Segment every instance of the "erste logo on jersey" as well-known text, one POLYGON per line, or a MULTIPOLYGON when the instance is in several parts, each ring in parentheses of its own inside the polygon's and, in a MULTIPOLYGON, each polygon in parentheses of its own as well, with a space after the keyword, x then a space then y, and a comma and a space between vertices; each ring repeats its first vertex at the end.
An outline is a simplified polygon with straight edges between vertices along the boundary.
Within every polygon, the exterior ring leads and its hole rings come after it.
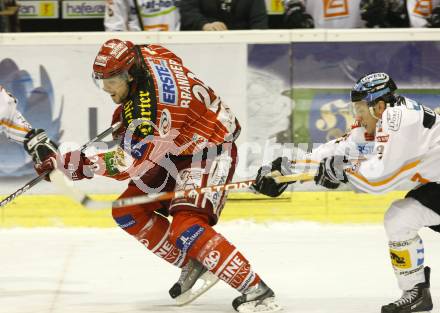
POLYGON ((349 14, 348 0, 323 0, 323 2, 324 10, 323 10, 325 19, 326 18, 331 18, 344 16, 348 16, 349 14))
POLYGON ((166 105, 178 105, 178 100, 176 83, 167 62, 162 59, 156 59, 148 58, 147 61, 153 70, 157 79, 156 80, 158 86, 159 98, 160 102, 166 105))
POLYGON ((433 2, 432 0, 416 0, 414 5, 413 12, 416 15, 423 16, 421 17, 426 17, 430 16, 432 12, 433 2))

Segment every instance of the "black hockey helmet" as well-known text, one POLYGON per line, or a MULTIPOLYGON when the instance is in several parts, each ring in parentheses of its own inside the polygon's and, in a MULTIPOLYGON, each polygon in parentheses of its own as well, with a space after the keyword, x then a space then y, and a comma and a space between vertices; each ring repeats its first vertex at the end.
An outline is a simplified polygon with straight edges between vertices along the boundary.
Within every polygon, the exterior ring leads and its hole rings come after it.
POLYGON ((395 101, 394 93, 397 88, 396 84, 393 80, 388 74, 381 72, 376 72, 364 76, 358 80, 351 91, 351 101, 354 102, 365 100, 369 106, 373 106, 379 100, 383 100, 387 103, 393 104, 395 101))

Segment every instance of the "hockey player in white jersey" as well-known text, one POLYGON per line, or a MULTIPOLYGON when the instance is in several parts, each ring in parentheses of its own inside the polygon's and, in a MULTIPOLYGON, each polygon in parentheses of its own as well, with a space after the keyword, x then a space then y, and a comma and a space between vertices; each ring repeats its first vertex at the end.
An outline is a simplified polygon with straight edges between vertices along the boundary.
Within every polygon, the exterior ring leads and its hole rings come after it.
POLYGON ((34 129, 17 109, 17 100, 0 85, 0 134, 4 134, 9 139, 19 143, 23 143, 25 149, 32 158, 35 164, 40 164, 49 157, 57 154, 57 145, 50 140, 44 130, 40 129, 34 129))
MULTIPOLYGON (((385 73, 374 73, 362 77, 355 85, 351 92, 351 98, 357 123, 352 131, 342 138, 324 144, 310 154, 308 164, 318 164, 315 183, 334 190, 342 183, 347 184, 357 191, 372 193, 383 193, 395 188, 404 182, 413 188, 404 198, 393 202, 385 214, 384 223, 389 242, 390 256, 399 287, 403 290, 402 298, 382 307, 381 313, 404 313, 430 311, 433 306, 430 293, 430 268, 424 265, 424 244, 418 233, 422 227, 428 226, 436 231, 440 231, 440 169, 438 165, 440 152, 440 117, 430 109, 408 98, 395 94, 397 87, 391 78, 385 73), (371 148, 361 149, 369 144, 371 148)), ((271 176, 288 174, 291 170, 291 164, 301 160, 291 162, 286 158, 279 158, 268 167, 260 167, 254 188, 258 191, 269 196, 277 196, 285 190, 288 184, 277 184, 271 176)))
POLYGON ((148 31, 178 31, 180 28, 180 14, 177 5, 178 0, 168 0, 164 1, 160 0, 106 0, 106 8, 104 18, 105 31, 139 31, 143 30, 148 31))

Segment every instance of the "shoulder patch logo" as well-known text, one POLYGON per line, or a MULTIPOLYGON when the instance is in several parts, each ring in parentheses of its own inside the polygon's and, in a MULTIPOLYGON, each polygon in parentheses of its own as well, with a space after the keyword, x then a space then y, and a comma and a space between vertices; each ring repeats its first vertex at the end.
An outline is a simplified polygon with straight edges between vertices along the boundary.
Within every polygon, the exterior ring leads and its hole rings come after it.
POLYGON ((387 112, 387 120, 388 128, 393 131, 398 131, 400 128, 402 114, 401 110, 395 109, 387 112))

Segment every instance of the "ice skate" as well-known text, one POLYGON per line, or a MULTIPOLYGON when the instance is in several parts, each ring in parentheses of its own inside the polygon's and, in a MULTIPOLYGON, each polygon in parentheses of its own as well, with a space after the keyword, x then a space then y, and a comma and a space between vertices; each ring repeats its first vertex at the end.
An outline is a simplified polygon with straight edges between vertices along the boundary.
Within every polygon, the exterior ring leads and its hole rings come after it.
POLYGON ((246 292, 240 296, 233 300, 232 305, 235 310, 242 313, 259 312, 274 312, 281 311, 282 307, 276 302, 274 292, 262 281, 256 285, 252 287, 246 292))
POLYGON ((423 312, 429 312, 433 309, 433 305, 430 293, 430 270, 429 266, 424 268, 425 278, 425 282, 417 284, 410 290, 404 291, 402 297, 396 301, 387 305, 382 306, 381 313, 400 313, 423 312))
POLYGON ((206 269, 202 264, 195 260, 190 259, 186 265, 182 269, 181 274, 177 282, 173 285, 169 291, 170 296, 175 299, 177 306, 182 306, 190 303, 196 299, 208 290, 220 280, 213 274, 206 269))

